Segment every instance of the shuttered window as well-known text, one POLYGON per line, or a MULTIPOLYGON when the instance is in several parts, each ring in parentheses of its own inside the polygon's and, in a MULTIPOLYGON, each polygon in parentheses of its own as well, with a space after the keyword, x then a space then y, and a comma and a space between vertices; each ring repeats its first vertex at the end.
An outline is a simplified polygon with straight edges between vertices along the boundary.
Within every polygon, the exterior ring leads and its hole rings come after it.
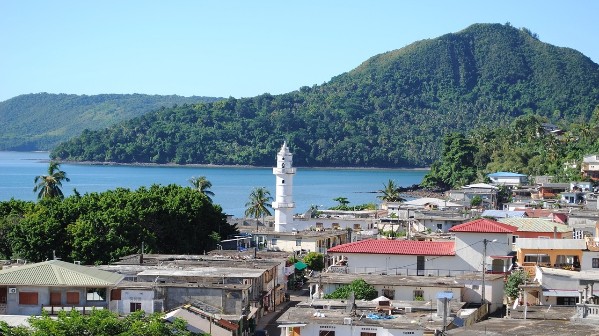
POLYGON ((80 301, 79 297, 80 293, 78 292, 68 292, 66 293, 67 299, 67 304, 72 305, 78 305, 80 301))
POLYGON ((24 305, 38 305, 38 293, 36 292, 19 292, 19 304, 24 305))

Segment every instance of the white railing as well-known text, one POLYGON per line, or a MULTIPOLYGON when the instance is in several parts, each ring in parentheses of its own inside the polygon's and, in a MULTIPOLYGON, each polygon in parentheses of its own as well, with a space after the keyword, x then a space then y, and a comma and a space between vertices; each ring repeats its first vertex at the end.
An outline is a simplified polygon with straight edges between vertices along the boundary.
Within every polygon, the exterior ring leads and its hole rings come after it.
POLYGON ((582 318, 590 318, 599 319, 599 305, 589 304, 577 304, 576 308, 577 312, 577 317, 582 318))

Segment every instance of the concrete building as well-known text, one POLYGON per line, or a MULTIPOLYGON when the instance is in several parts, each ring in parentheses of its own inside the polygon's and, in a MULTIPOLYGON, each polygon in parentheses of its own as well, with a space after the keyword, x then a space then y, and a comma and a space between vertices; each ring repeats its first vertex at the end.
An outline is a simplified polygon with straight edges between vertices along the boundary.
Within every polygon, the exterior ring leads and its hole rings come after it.
POLYGON ((83 313, 96 309, 108 309, 112 291, 123 278, 122 275, 57 260, 51 260, 45 262, 14 266, 0 270, 0 314, 19 315, 41 315, 42 310, 54 315, 63 310, 77 309, 83 313))

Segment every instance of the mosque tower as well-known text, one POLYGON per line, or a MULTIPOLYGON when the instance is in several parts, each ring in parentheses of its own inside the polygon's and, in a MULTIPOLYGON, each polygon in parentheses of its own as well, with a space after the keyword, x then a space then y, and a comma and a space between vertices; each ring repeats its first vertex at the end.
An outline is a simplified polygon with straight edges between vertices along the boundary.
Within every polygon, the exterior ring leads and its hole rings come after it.
POLYGON ((273 173, 276 177, 276 186, 275 201, 271 204, 275 212, 275 232, 286 232, 293 227, 293 215, 295 207, 295 204, 293 200, 293 178, 296 172, 296 168, 293 167, 292 154, 287 146, 285 141, 277 155, 277 164, 275 168, 273 168, 273 173))

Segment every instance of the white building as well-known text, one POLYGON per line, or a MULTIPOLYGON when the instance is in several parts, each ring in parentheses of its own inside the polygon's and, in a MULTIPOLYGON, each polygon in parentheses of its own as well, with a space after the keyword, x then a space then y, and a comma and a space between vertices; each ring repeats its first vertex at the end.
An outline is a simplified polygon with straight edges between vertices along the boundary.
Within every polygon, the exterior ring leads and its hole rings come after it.
POLYGON ((492 183, 496 185, 519 186, 524 185, 528 183, 528 176, 523 174, 508 172, 498 172, 486 175, 491 179, 492 183))
POLYGON ((487 272, 502 273, 509 271, 512 263, 511 250, 513 234, 518 228, 488 219, 479 219, 452 227, 449 231, 455 233, 455 240, 439 241, 425 241, 374 239, 349 243, 334 247, 328 250, 338 268, 348 273, 368 273, 379 274, 449 276, 482 271, 484 259, 487 272))

